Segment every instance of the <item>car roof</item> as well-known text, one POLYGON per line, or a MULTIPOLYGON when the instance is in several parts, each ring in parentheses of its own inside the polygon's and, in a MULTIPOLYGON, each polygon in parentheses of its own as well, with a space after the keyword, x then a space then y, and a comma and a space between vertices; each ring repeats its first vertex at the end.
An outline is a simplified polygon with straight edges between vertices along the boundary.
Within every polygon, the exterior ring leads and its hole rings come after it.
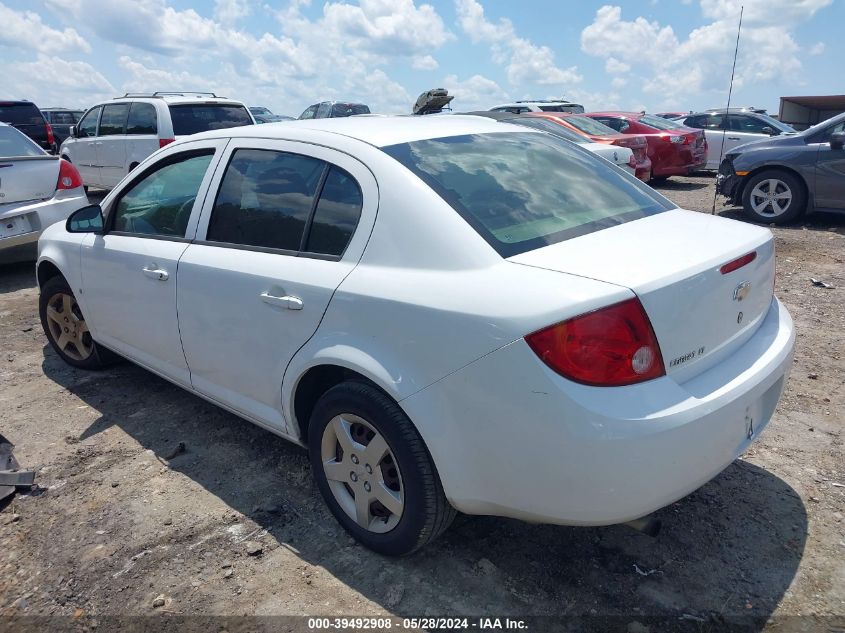
MULTIPOLYGON (((244 126, 211 131, 190 136, 187 140, 206 138, 237 137, 276 138, 307 141, 323 134, 332 134, 355 139, 374 146, 381 147, 427 139, 483 133, 499 133, 507 131, 508 127, 492 119, 477 116, 459 115, 437 116, 388 115, 371 117, 365 116, 296 120, 277 126, 270 125, 244 126)), ((531 131, 513 126, 512 131, 531 131)))

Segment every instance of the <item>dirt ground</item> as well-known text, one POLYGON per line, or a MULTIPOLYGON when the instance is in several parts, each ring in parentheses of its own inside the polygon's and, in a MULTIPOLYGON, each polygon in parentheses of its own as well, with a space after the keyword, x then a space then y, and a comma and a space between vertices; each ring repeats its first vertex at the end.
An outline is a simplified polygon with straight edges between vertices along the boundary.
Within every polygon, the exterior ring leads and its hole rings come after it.
MULTIPOLYGON (((740 621, 747 630, 830 630, 845 624, 845 462, 843 447, 845 396, 845 216, 818 215, 790 228, 775 228, 778 257, 777 291, 795 319, 798 335, 793 373, 771 425, 746 455, 697 492, 658 513, 664 527, 656 539, 623 526, 585 528, 533 525, 492 517, 460 517, 442 539, 412 557, 397 560, 381 557, 355 544, 333 521, 312 481, 305 452, 126 362, 94 374, 66 367, 48 347, 37 317, 37 291, 31 264, 0 267, 0 429, 15 445, 20 464, 37 470, 37 490, 17 496, 0 511, 0 616, 0 629, 27 624, 10 616, 72 616, 40 623, 42 630, 73 619, 91 624, 114 615, 244 615, 547 616, 531 622, 531 630, 591 630, 664 631, 686 623, 707 631, 740 621), (833 284, 834 290, 812 286, 811 277, 833 284), (248 545, 258 543, 262 552, 249 556, 248 545)), ((670 180, 658 187, 681 206, 709 213, 713 192, 712 174, 670 180)), ((720 209, 722 216, 739 218, 737 211, 720 209)))

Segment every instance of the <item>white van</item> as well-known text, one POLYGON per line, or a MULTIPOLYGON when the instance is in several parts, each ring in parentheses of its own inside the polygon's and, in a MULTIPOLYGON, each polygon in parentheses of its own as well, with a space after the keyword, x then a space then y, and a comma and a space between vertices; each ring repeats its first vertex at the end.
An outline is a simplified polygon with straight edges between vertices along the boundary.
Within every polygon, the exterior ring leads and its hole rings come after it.
POLYGON ((205 131, 254 124, 254 119, 245 105, 241 102, 217 96, 213 93, 183 92, 157 92, 150 94, 129 94, 94 106, 87 111, 77 125, 71 127, 69 136, 61 145, 60 156, 75 165, 82 177, 84 185, 110 189, 143 160, 155 151, 181 137, 205 131))

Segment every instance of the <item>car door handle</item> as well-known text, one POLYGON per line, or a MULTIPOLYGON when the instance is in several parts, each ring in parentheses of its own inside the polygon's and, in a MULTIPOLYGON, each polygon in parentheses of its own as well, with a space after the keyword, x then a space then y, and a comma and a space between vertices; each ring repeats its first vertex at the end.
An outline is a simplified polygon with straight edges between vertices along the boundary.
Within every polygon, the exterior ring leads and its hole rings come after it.
POLYGON ((273 306, 282 307, 291 310, 301 310, 303 307, 303 303, 301 299, 292 295, 279 296, 273 295, 268 292, 263 292, 260 296, 263 302, 273 306))
POLYGON ((166 270, 152 267, 145 267, 142 270, 143 274, 148 277, 162 281, 167 281, 169 278, 169 274, 166 270))
POLYGON ((727 137, 728 140, 737 141, 741 140, 741 138, 739 137, 727 137))

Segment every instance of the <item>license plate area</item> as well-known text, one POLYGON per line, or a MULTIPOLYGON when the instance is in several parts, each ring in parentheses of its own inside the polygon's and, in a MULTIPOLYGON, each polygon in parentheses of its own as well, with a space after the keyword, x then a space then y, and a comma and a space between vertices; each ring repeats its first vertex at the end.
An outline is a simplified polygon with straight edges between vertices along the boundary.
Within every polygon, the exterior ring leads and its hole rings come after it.
POLYGON ((32 228, 30 221, 25 215, 22 215, 0 220, 0 239, 11 237, 31 232, 32 228))

